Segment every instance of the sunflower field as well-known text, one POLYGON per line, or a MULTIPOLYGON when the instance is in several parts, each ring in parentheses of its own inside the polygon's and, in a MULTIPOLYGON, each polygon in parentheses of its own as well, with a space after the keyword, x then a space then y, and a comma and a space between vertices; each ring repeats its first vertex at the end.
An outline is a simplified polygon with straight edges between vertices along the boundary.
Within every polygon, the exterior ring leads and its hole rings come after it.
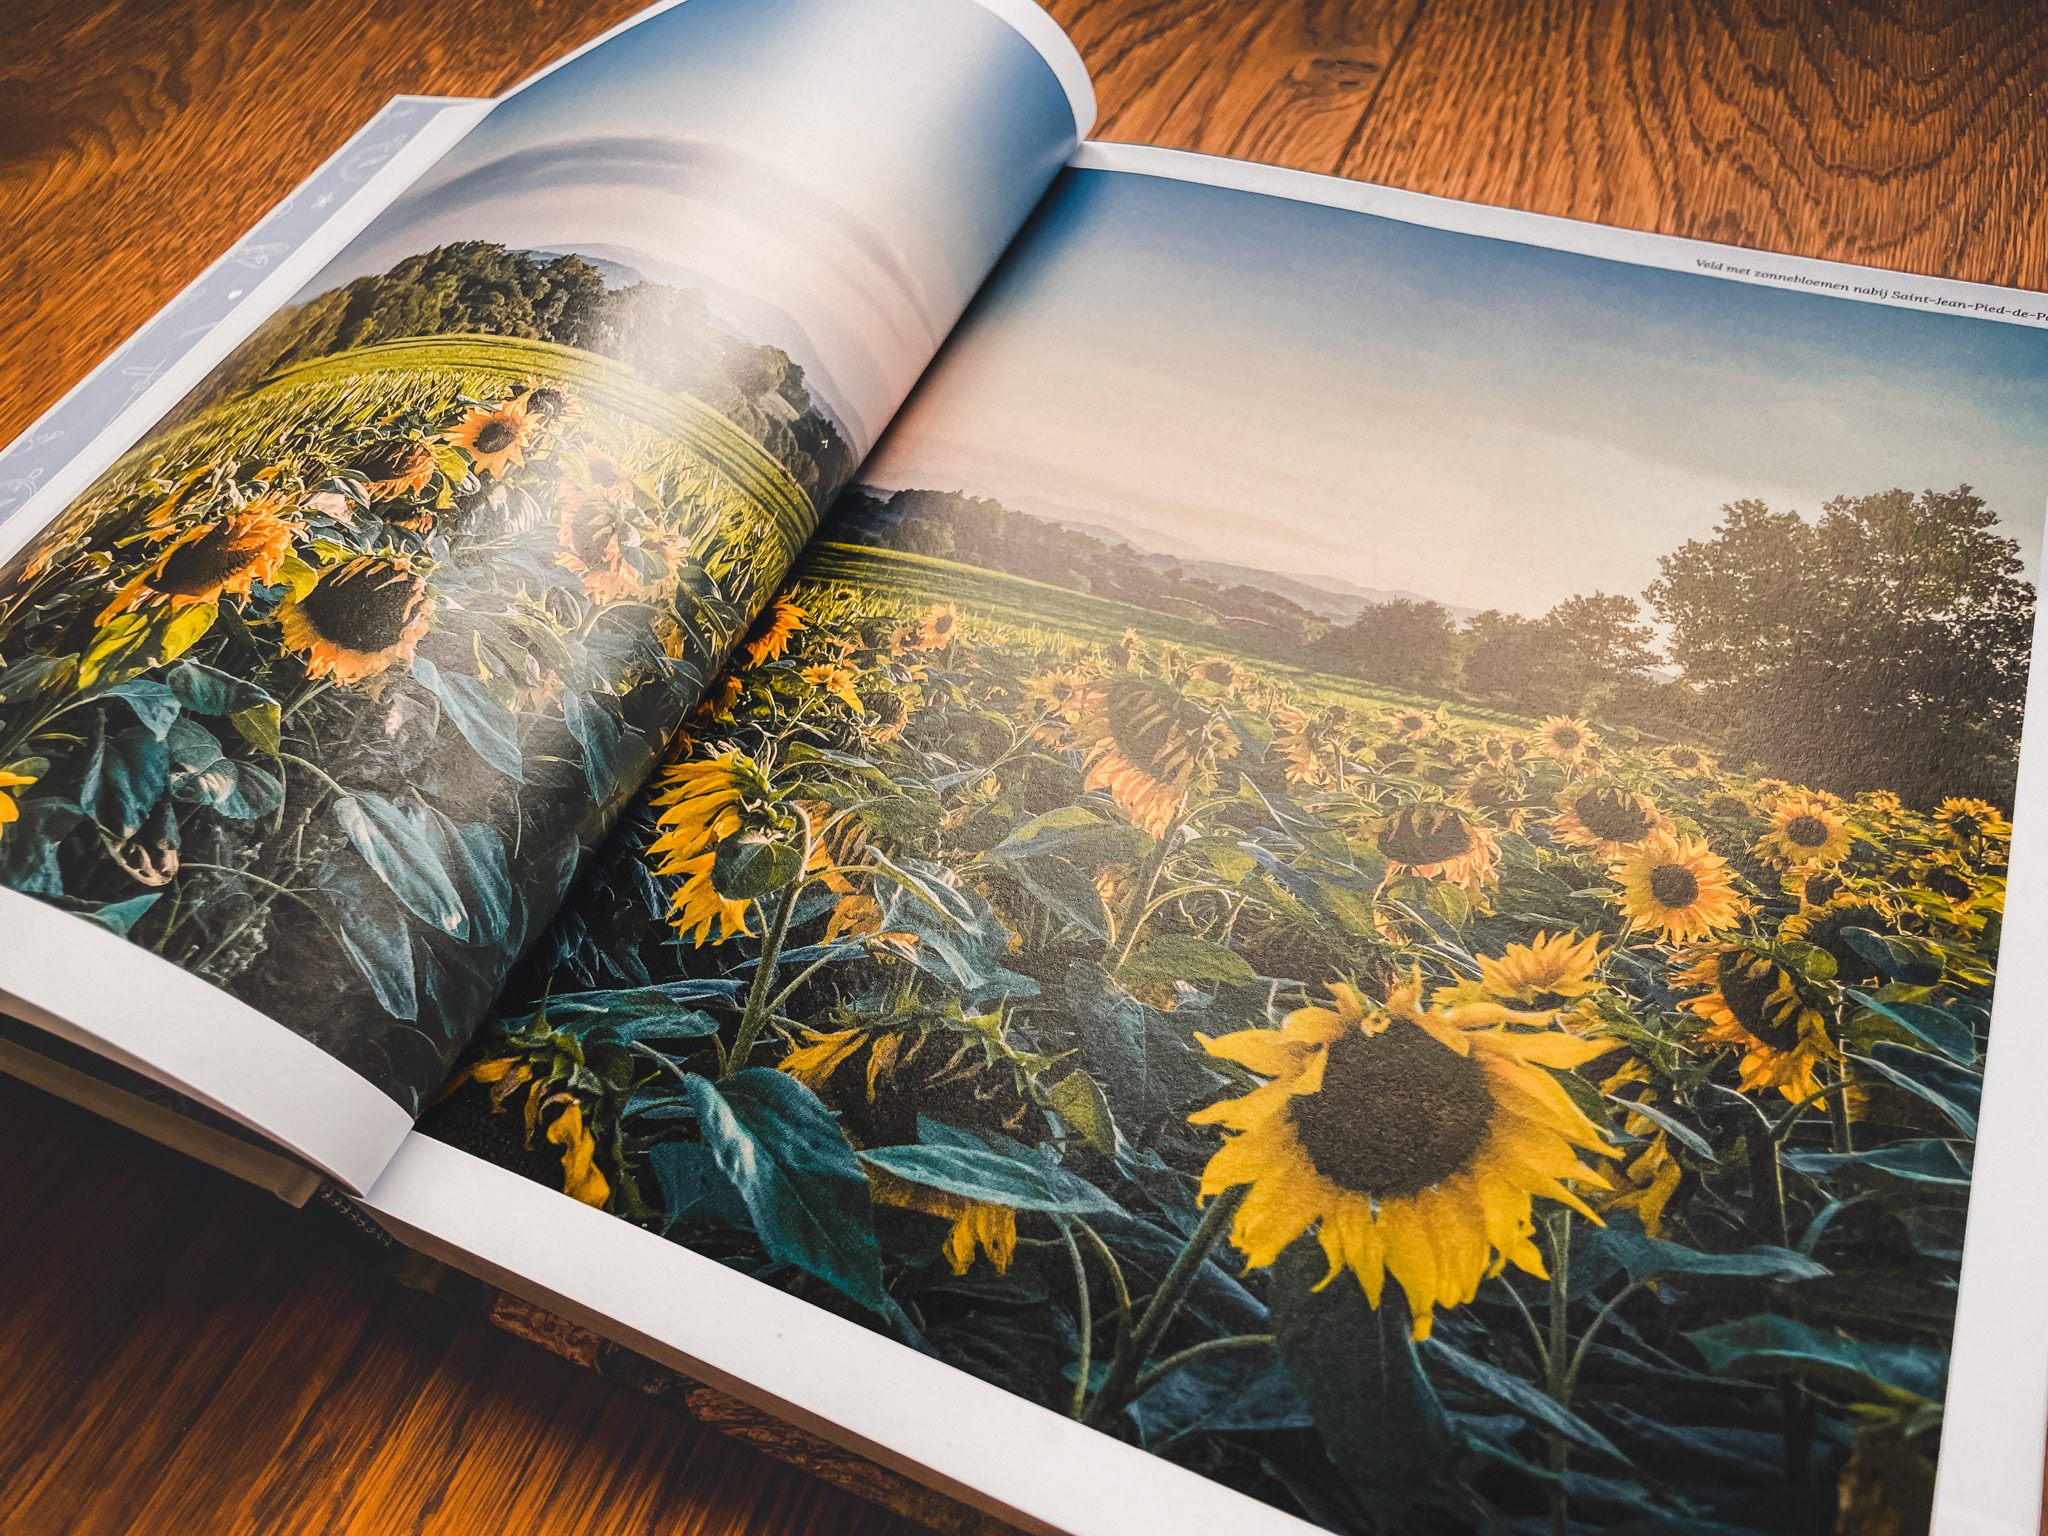
POLYGON ((833 546, 765 614, 426 1121, 429 1131, 906 1341, 1002 1387, 1339 1531, 1653 1529, 1897 1532, 1926 1522, 2010 829, 1989 803, 1842 799, 1582 718, 1505 721, 1273 675, 1238 657, 1146 638, 1006 624, 859 574, 865 555, 833 546))
POLYGON ((695 402, 653 391, 617 364, 542 343, 466 337, 358 349, 291 372, 147 440, 21 552, 0 593, 0 882, 88 917, 239 997, 338 1056, 408 1105, 427 1095, 575 871, 792 559, 814 520, 808 497, 737 428, 695 402))

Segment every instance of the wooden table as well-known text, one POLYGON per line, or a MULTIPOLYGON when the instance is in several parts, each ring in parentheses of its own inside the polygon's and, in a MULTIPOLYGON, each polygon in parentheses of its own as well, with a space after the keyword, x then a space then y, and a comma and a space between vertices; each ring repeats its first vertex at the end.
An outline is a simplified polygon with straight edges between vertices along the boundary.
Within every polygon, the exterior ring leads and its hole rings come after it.
MULTIPOLYGON (((0 1240, 0 1520, 13 1536, 228 1532, 906 1532, 910 1526, 390 1280, 322 1223, 23 1089, 0 1085, 0 1138, 11 1151, 0 1240)), ((1098 136, 1204 150, 1568 216, 1997 283, 2048 289, 2048 244, 2037 210, 2048 163, 2048 26, 2030 0, 1304 0, 1052 0, 1093 68, 1103 108, 1098 136)), ((634 0, 10 0, 0 27, 0 440, 12 436, 217 255, 394 92, 490 94, 637 7, 634 0)))

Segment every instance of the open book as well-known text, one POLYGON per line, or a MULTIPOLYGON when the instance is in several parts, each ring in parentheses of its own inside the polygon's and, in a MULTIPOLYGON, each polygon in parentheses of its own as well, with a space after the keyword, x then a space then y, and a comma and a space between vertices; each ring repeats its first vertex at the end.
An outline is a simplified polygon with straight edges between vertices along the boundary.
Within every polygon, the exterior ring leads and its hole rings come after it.
POLYGON ((692 0, 647 13, 495 103, 405 102, 152 332, 152 355, 95 377, 0 463, 17 496, 0 549, 0 1065, 302 1201, 323 1183, 397 1237, 1031 1529, 1068 1532, 1495 1531, 2028 1531, 2037 1519, 2048 1352, 2033 1126, 2048 1078, 2044 747, 2021 751, 2048 470, 2048 299, 1595 227, 1086 138, 1093 100, 1072 47, 1027 0, 692 0))

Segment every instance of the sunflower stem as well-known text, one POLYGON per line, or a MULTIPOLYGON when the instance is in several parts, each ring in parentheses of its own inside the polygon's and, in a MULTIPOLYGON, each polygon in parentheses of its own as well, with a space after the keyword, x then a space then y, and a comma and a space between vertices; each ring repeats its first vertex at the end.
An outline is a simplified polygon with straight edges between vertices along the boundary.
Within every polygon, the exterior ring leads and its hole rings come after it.
POLYGON ((1081 1253, 1068 1222, 1060 1219, 1058 1227, 1073 1268, 1076 1288, 1076 1320, 1079 1343, 1075 1369, 1076 1373, 1068 1417, 1080 1420, 1085 1412, 1092 1365, 1092 1347, 1093 1323, 1089 1279, 1081 1253))
POLYGON ((769 1010, 769 995, 777 970, 777 959, 786 941, 799 894, 805 882, 798 876, 787 886, 778 905, 749 989, 741 1022, 733 1043, 721 1066, 720 1078, 728 1077, 743 1068, 765 1026, 769 1010))
POLYGON ((1837 1154, 1847 1154, 1853 1152, 1853 1135, 1848 1102, 1850 1092, 1854 1085, 1846 1059, 1841 1065, 1835 1087, 1839 1090, 1831 1094, 1828 1100, 1832 1135, 1832 1150, 1837 1154))
MULTIPOLYGON (((1546 1390, 1560 1409, 1568 1410, 1571 1390, 1571 1356, 1568 1323, 1571 1212, 1563 1208, 1545 1219, 1550 1248, 1549 1327, 1546 1366, 1546 1390)), ((1567 1500, 1561 1481, 1568 1465, 1568 1446, 1562 1434, 1552 1433, 1549 1438, 1549 1466, 1554 1478, 1548 1489, 1552 1536, 1566 1536, 1569 1526, 1567 1500)))
POLYGON ((1201 1358, 1249 1348, 1270 1346, 1276 1341, 1272 1334, 1246 1334, 1208 1339, 1189 1346, 1169 1356, 1140 1375, 1132 1392, 1133 1399, 1141 1397, 1162 1379, 1201 1358))
POLYGON ((1185 1299, 1210 1252, 1227 1231, 1245 1192, 1241 1185, 1211 1199, 1196 1229, 1174 1261, 1147 1304, 1134 1329, 1129 1348, 1116 1353, 1102 1387, 1080 1421, 1097 1429, 1112 1421, 1133 1398, 1141 1367, 1185 1299))

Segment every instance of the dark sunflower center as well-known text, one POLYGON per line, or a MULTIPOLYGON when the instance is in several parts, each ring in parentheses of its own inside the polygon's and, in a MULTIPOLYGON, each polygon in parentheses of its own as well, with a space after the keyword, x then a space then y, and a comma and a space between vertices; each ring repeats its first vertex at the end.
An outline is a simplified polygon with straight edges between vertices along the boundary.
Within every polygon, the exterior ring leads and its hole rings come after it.
POLYGON ((1568 726, 1562 726, 1552 729, 1551 738, 1554 745, 1564 750, 1570 750, 1579 746, 1583 739, 1582 734, 1578 729, 1568 726))
POLYGON ((1802 886, 1803 898, 1808 905, 1824 905, 1843 889, 1843 882, 1839 876, 1831 872, 1820 872, 1806 877, 1802 886))
POLYGON ((1748 806, 1737 797, 1729 795, 1717 795, 1708 800, 1705 807, 1711 814, 1722 817, 1741 817, 1748 813, 1748 806))
POLYGON ((1601 842, 1630 843, 1640 841, 1653 829, 1653 822, 1640 797, 1622 790, 1602 787, 1592 790, 1580 796, 1573 806, 1580 821, 1601 842))
POLYGON ((1699 754, 1691 749, 1677 748, 1671 752, 1669 760, 1673 766, 1683 769, 1688 769, 1698 766, 1701 760, 1699 754))
POLYGON ((510 421, 502 417, 493 417, 479 428, 473 440, 475 448, 481 453, 490 454, 501 452, 517 441, 519 435, 518 428, 510 421))
POLYGON ((1881 934, 1891 926, 1889 915, 1873 906, 1859 904, 1834 909, 1809 928, 1805 935, 1807 941, 1824 951, 1835 961, 1838 978, 1845 982, 1861 984, 1877 981, 1882 974, 1874 964, 1851 946, 1844 935, 1847 929, 1858 928, 1881 934))
POLYGON ((1398 1019, 1376 1036, 1350 1032, 1329 1046, 1321 1091, 1292 1101, 1295 1133, 1317 1170, 1338 1185, 1384 1200, 1413 1196, 1469 1166, 1484 1141, 1496 1107, 1480 1062, 1453 1052, 1415 1024, 1398 1019))
POLYGON ((527 398, 528 409, 545 421, 553 421, 566 407, 566 397, 555 389, 543 387, 531 391, 527 398))
POLYGON ((1950 824, 1957 837, 1966 839, 1976 836, 1981 830, 1981 821, 1975 814, 1967 812, 1956 812, 1951 815, 1950 824))
POLYGON ((1777 1051, 1791 1051, 1799 1042, 1796 1005, 1785 999, 1774 1000, 1780 978, 1776 967, 1762 958, 1738 952, 1723 952, 1717 962, 1718 990, 1730 1013, 1748 1034, 1777 1051))
POLYGON ((1963 900, 1974 894, 1974 889, 1968 880, 1955 871, 1944 866, 1935 866, 1928 874, 1925 882, 1929 889, 1952 900, 1963 900))
POLYGON ((1380 852, 1393 862, 1413 867, 1430 865, 1463 856, 1473 845, 1470 826, 1460 814, 1446 806, 1428 805, 1407 808, 1397 813, 1378 833, 1377 844, 1380 852))
POLYGON ((1683 866, 1674 864, 1660 864, 1650 873, 1649 886, 1652 897, 1665 908, 1680 909, 1690 906, 1700 895, 1699 882, 1694 873, 1683 866))
POLYGON ((200 537, 168 553, 151 585, 159 592, 181 596, 196 596, 212 593, 241 573, 260 550, 262 542, 237 536, 231 524, 218 524, 200 537))
POLYGON ((1830 830, 1825 820, 1808 813, 1803 813, 1790 819, 1785 826, 1785 835, 1788 840, 1801 847, 1817 848, 1825 845, 1830 838, 1830 830))
POLYGON ((1193 747, 1176 707, 1177 700, 1143 683, 1112 686, 1105 701, 1105 716, 1113 743, 1126 758, 1162 779, 1174 779, 1192 766, 1193 747))
POLYGON ((299 602, 300 609, 323 639, 346 650, 364 653, 377 653, 399 643, 410 621, 419 586, 415 577, 391 565, 377 564, 328 573, 299 602))

